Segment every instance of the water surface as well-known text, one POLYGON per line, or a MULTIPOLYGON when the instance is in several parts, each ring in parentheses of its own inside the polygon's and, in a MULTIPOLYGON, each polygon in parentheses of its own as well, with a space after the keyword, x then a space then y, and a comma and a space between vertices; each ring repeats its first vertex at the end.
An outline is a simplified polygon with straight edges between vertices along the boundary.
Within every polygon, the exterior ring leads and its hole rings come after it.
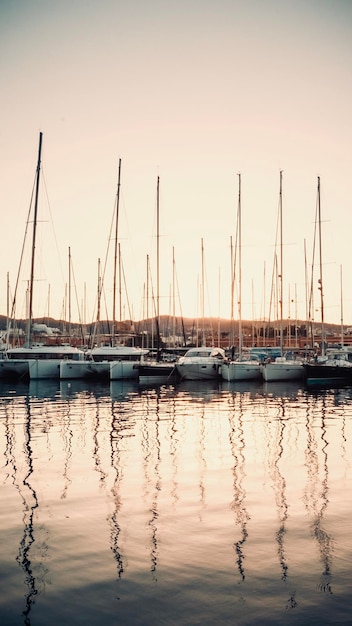
POLYGON ((0 526, 1 538, 0 624, 40 626, 70 624, 78 625, 223 624, 349 624, 352 618, 351 574, 352 552, 351 526, 352 508, 352 392, 351 388, 308 391, 294 383, 182 383, 174 387, 140 387, 134 383, 116 381, 107 386, 77 382, 49 383, 32 381, 28 386, 0 384, 1 495, 0 526))

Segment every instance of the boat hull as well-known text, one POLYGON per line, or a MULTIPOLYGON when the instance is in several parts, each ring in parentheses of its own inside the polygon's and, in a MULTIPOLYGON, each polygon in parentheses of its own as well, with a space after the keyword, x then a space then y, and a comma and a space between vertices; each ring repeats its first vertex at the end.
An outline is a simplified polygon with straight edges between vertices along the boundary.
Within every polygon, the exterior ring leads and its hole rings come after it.
POLYGON ((225 359, 225 353, 223 349, 216 347, 209 347, 203 346, 189 349, 184 356, 180 357, 176 363, 176 367, 181 380, 217 380, 221 379, 221 367, 225 359))
POLYGON ((80 350, 69 345, 55 346, 34 345, 32 348, 15 348, 7 352, 7 358, 2 361, 4 372, 9 377, 21 379, 60 379, 60 362, 63 360, 70 360, 79 362, 84 360, 84 353, 80 350))
POLYGON ((228 363, 223 363, 221 367, 221 371, 222 379, 229 382, 233 381, 250 380, 260 380, 262 376, 261 371, 260 363, 258 362, 232 361, 228 363))
POLYGON ((352 384, 352 367, 348 367, 339 365, 309 364, 305 364, 304 369, 305 381, 308 386, 331 385, 338 386, 341 385, 352 384))
POLYGON ((263 380, 267 382, 273 381, 298 380, 303 380, 304 376, 304 368, 302 363, 297 363, 294 361, 276 362, 263 363, 261 367, 263 380))
POLYGON ((56 359, 34 359, 29 361, 29 376, 30 380, 37 379, 60 379, 60 360, 56 359))
POLYGON ((176 367, 181 380, 214 380, 221 379, 221 365, 217 362, 211 362, 207 363, 203 362, 184 362, 182 363, 177 363, 176 367))
POLYGON ((178 378, 177 370, 176 369, 175 364, 165 363, 144 363, 139 365, 138 372, 138 378, 140 384, 165 384, 176 381, 178 378))
POLYGON ((110 371, 109 369, 110 380, 134 379, 138 379, 139 373, 140 360, 132 361, 125 361, 122 360, 118 361, 114 361, 110 363, 110 371))
POLYGON ((92 369, 90 361, 84 361, 62 360, 60 363, 60 379, 63 380, 86 379, 93 379, 98 377, 95 371, 92 369))
POLYGON ((28 360, 24 359, 4 359, 0 361, 0 378, 15 380, 29 380, 29 365, 28 360))

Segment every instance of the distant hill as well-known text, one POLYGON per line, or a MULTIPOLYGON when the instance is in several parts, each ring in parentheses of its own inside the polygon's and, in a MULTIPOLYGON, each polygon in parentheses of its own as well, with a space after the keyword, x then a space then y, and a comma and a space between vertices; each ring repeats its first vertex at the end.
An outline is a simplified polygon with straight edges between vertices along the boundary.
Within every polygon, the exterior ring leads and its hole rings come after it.
MULTIPOLYGON (((194 318, 185 318, 162 315, 160 318, 160 331, 163 335, 166 329, 169 334, 175 330, 179 335, 181 330, 188 334, 193 333, 197 330, 202 330, 202 325, 204 321, 204 331, 216 333, 218 332, 226 334, 230 333, 232 327, 234 333, 238 332, 238 321, 231 322, 231 320, 222 318, 206 318, 203 320, 194 318)), ((116 323, 116 332, 152 332, 154 326, 155 330, 155 317, 143 320, 135 321, 127 320, 116 323)), ((41 317, 33 319, 33 323, 44 324, 51 328, 59 329, 61 333, 66 334, 69 329, 69 325, 72 333, 79 333, 82 329, 79 323, 71 322, 70 326, 67 321, 59 319, 41 317)), ((255 333, 258 333, 261 327, 269 325, 259 320, 254 322, 246 320, 242 322, 242 329, 244 334, 251 334, 253 329, 255 333)), ((103 334, 108 334, 112 332, 112 321, 106 320, 100 320, 100 332, 103 334)), ((338 324, 325 324, 325 331, 329 334, 341 334, 341 326, 338 324)), ((84 329, 86 333, 93 333, 95 325, 95 321, 84 325, 84 329)), ((5 315, 0 315, 0 330, 5 330, 7 325, 7 319, 5 315)), ((26 329, 26 319, 18 319, 16 323, 17 328, 26 329)), ((302 332, 306 327, 306 322, 303 320, 297 320, 297 328, 302 332)), ((295 325, 295 321, 291 320, 284 320, 283 324, 284 328, 290 325, 292 330, 295 325)), ((269 327, 278 328, 278 322, 271 322, 269 327)), ((315 327, 319 331, 319 324, 315 322, 315 327)))

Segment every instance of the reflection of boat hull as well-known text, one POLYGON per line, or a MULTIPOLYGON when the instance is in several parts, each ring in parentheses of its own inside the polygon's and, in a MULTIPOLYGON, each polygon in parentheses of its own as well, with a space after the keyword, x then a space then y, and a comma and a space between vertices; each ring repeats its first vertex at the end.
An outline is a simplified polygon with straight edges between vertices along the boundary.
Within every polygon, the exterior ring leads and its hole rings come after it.
POLYGON ((111 381, 110 386, 110 396, 112 400, 117 399, 126 399, 127 396, 133 396, 139 392, 138 380, 126 379, 121 380, 117 380, 111 381))
POLYGON ((257 361, 237 361, 239 362, 234 361, 232 362, 224 362, 221 368, 221 372, 223 380, 227 381, 248 380, 257 380, 262 378, 260 363, 257 361))
POLYGON ((169 363, 160 362, 152 363, 146 363, 146 362, 139 365, 138 374, 139 382, 143 384, 163 384, 174 381, 178 379, 177 371, 174 363, 169 363))
POLYGON ((329 365, 325 364, 308 363, 304 365, 305 380, 307 385, 337 385, 352 384, 352 367, 338 364, 329 365))

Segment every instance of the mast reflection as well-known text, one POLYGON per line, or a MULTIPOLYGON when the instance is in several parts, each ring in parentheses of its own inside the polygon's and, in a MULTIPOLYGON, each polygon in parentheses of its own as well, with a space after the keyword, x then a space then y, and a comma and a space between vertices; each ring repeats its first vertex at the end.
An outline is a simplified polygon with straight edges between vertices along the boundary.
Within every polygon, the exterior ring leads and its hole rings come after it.
POLYGON ((326 404, 326 397, 323 393, 321 396, 313 400, 313 411, 312 415, 307 414, 307 420, 306 424, 307 432, 306 464, 308 476, 308 482, 306 487, 304 500, 306 509, 308 514, 312 518, 310 526, 312 535, 317 543, 319 551, 320 559, 323 565, 322 577, 318 587, 321 590, 332 594, 331 582, 332 578, 331 568, 332 556, 332 536, 324 529, 324 519, 329 502, 328 497, 328 458, 327 451, 329 443, 326 437, 327 432, 325 424, 326 404), (319 459, 319 449, 318 442, 315 435, 316 428, 315 423, 315 412, 319 414, 321 426, 320 429, 321 433, 320 438, 321 442, 320 451, 322 458, 322 463, 319 459))
POLYGON ((146 403, 146 408, 143 420, 142 442, 145 482, 146 480, 145 495, 151 502, 147 504, 150 516, 147 522, 150 532, 150 560, 151 564, 150 569, 154 580, 158 581, 156 576, 158 563, 158 532, 157 523, 159 515, 158 508, 158 498, 161 487, 160 472, 159 467, 161 458, 160 455, 160 435, 159 431, 160 407, 160 396, 162 392, 162 388, 158 387, 153 391, 145 391, 146 403), (155 393, 155 398, 152 397, 155 393))
POLYGON ((108 518, 110 526, 110 545, 117 567, 117 575, 120 580, 125 570, 125 561, 123 555, 121 544, 121 532, 120 515, 122 506, 121 489, 123 477, 123 464, 121 456, 122 443, 126 438, 134 436, 134 431, 136 423, 135 419, 131 419, 131 408, 129 405, 138 394, 138 386, 130 381, 115 381, 110 385, 111 405, 110 448, 110 462, 114 472, 113 484, 111 490, 113 501, 113 511, 108 518))
MULTIPOLYGON (((23 505, 23 535, 19 547, 18 556, 15 558, 24 571, 27 590, 25 607, 22 613, 25 626, 30 626, 30 612, 34 603, 38 591, 36 578, 33 572, 33 568, 31 558, 31 550, 32 546, 35 541, 34 528, 34 514, 39 505, 37 494, 31 483, 33 471, 31 421, 31 413, 29 397, 27 395, 25 399, 26 413, 26 420, 24 426, 24 431, 25 439, 23 447, 27 470, 21 484, 19 481, 16 485, 22 499, 23 505)), ((17 475, 17 468, 15 465, 14 470, 14 475, 17 475)))
POLYGON ((240 530, 240 538, 233 544, 236 555, 236 560, 239 573, 242 580, 245 580, 244 558, 245 560, 244 549, 245 543, 248 537, 247 523, 249 522, 250 518, 245 505, 246 493, 243 484, 246 476, 245 467, 245 444, 243 424, 243 398, 241 393, 235 393, 232 397, 233 404, 229 420, 230 424, 229 440, 234 463, 232 470, 233 478, 233 493, 234 495, 231 507, 235 514, 236 523, 240 530), (237 398, 239 401, 239 407, 235 406, 237 398))

